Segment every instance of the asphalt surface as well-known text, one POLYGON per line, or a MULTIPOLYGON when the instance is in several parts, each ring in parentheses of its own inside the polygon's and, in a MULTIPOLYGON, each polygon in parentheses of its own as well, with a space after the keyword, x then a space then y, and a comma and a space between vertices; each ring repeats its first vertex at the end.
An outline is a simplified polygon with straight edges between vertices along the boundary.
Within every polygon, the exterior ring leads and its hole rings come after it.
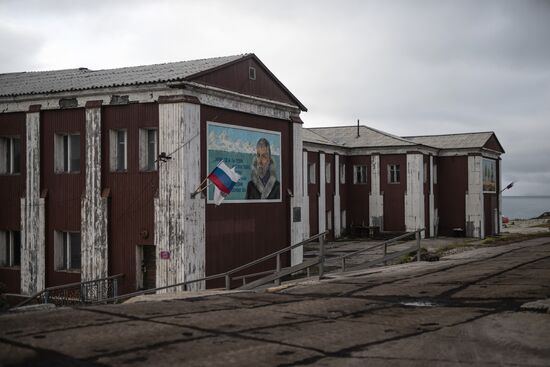
POLYGON ((205 297, 143 302, 72 309, 61 309, 0 315, 0 365, 103 366, 107 365, 264 366, 314 365, 319 366, 460 366, 469 365, 492 366, 550 366, 550 313, 544 305, 550 294, 550 238, 543 238, 520 243, 465 252, 431 263, 422 262, 375 269, 370 272, 340 275, 318 282, 307 282, 272 292, 256 292, 221 294, 205 297), (529 308, 525 304, 543 305, 529 308))

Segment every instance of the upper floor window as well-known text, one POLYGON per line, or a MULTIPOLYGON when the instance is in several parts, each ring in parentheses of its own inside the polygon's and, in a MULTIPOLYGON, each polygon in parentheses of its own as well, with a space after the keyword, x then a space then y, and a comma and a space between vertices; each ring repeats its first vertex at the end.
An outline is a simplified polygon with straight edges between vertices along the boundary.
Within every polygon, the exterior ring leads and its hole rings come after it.
POLYGON ((0 174, 16 174, 20 173, 20 141, 19 137, 0 137, 0 174))
POLYGON ((331 183, 331 163, 329 162, 328 161, 325 165, 325 179, 326 183, 331 183))
POLYGON ((16 231, 0 230, 0 267, 15 267, 20 266, 21 260, 21 236, 20 231, 16 231))
POLYGON ((340 182, 341 184, 345 184, 346 172, 345 174, 346 169, 346 165, 344 164, 340 164, 340 182))
POLYGON ((55 172, 60 173, 72 173, 80 171, 80 135, 77 133, 59 133, 55 134, 54 149, 55 172))
POLYGON ((367 182, 367 166, 365 165, 354 165, 354 184, 366 184, 367 182))
POLYGON ((123 172, 127 170, 127 166, 128 162, 127 157, 127 130, 120 129, 122 130, 110 130, 110 165, 111 171, 123 172))
POLYGON ((139 131, 140 147, 139 145, 140 165, 140 171, 153 171, 157 170, 158 144, 157 145, 158 137, 158 129, 140 129, 139 131))
POLYGON ((437 184, 437 164, 434 163, 433 166, 432 174, 433 178, 433 183, 436 184, 437 184))
POLYGON ((308 184, 315 184, 316 182, 316 164, 314 163, 308 163, 308 184))
POLYGON ((396 164, 392 164, 388 165, 388 183, 400 183, 400 165, 396 164))
POLYGON ((496 177, 496 161, 492 159, 483 158, 482 164, 483 168, 483 192, 496 192, 496 184, 497 186, 496 177))
POLYGON ((81 237, 79 232, 73 232, 55 231, 54 245, 55 267, 56 270, 80 270, 81 266, 81 237))
POLYGON ((423 182, 426 183, 427 183, 428 179, 428 163, 426 162, 424 162, 423 167, 423 182))

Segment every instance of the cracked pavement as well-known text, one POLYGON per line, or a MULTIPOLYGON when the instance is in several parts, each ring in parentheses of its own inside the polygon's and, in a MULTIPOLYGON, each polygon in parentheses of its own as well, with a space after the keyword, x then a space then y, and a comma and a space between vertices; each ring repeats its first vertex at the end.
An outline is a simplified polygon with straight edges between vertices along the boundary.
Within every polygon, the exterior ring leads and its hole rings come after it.
POLYGON ((304 365, 327 366, 457 366, 468 365, 491 366, 550 366, 550 315, 545 308, 521 309, 522 304, 550 298, 550 238, 541 238, 503 246, 478 249, 447 257, 438 262, 423 262, 374 269, 366 272, 331 275, 323 281, 299 283, 274 293, 254 292, 219 294, 201 297, 8 314, 0 315, 0 365, 74 366, 144 365, 227 366, 289 366, 304 365))

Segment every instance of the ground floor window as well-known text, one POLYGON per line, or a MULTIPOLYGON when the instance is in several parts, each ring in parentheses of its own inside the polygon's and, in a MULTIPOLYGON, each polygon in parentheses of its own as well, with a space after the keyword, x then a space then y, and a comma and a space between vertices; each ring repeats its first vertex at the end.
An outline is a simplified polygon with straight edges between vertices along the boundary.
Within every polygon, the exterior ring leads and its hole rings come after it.
POLYGON ((20 141, 19 137, 0 137, 0 174, 16 174, 20 173, 20 158, 21 154, 20 149, 20 141))
POLYGON ((16 267, 20 266, 21 260, 21 235, 20 231, 0 230, 0 267, 16 267))
POLYGON ((355 165, 354 168, 354 184, 366 184, 367 182, 367 166, 365 165, 355 165))
POLYGON ((55 255, 55 266, 56 270, 80 270, 81 266, 81 237, 79 232, 73 232, 55 231, 55 247, 54 251, 55 255))

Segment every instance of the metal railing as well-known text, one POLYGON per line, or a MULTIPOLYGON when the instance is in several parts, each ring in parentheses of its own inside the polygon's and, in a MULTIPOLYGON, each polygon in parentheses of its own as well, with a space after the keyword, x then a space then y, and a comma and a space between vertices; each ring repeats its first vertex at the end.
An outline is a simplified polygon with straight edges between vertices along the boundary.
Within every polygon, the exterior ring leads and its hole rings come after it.
MULTIPOLYGON (((251 285, 246 283, 247 278, 265 275, 281 273, 281 255, 286 252, 314 241, 319 240, 319 260, 312 263, 307 267, 315 266, 319 266, 319 277, 322 277, 324 273, 324 259, 325 237, 328 231, 325 231, 296 244, 284 248, 243 265, 225 272, 203 277, 178 283, 161 287, 147 289, 101 300, 93 303, 100 303, 115 302, 119 300, 147 294, 153 294, 163 290, 181 287, 184 292, 190 284, 218 279, 225 279, 225 290, 231 290, 231 280, 241 280, 245 283, 242 285, 251 285), (233 274, 238 273, 246 269, 259 264, 276 257, 276 267, 271 271, 235 276, 233 274)), ((276 285, 280 284, 280 279, 283 275, 275 277, 274 281, 276 285)), ((285 269, 293 269, 291 267, 285 269)))
POLYGON ((378 244, 343 255, 335 259, 341 261, 340 271, 342 272, 346 271, 346 259, 371 250, 383 247, 384 255, 382 258, 372 260, 362 264, 357 265, 352 268, 353 270, 367 267, 382 263, 382 262, 386 265, 388 261, 412 252, 416 252, 417 261, 420 261, 421 257, 421 233, 426 229, 422 228, 413 232, 409 232, 378 244), (397 242, 413 236, 414 234, 416 241, 415 245, 404 250, 388 254, 388 247, 397 244, 397 242))
POLYGON ((27 299, 15 306, 15 308, 27 305, 33 302, 40 304, 54 304, 58 306, 65 306, 79 304, 89 304, 94 303, 103 299, 118 297, 118 281, 125 275, 121 274, 111 276, 88 281, 67 284, 58 286, 48 287, 41 291, 34 294, 27 299))

